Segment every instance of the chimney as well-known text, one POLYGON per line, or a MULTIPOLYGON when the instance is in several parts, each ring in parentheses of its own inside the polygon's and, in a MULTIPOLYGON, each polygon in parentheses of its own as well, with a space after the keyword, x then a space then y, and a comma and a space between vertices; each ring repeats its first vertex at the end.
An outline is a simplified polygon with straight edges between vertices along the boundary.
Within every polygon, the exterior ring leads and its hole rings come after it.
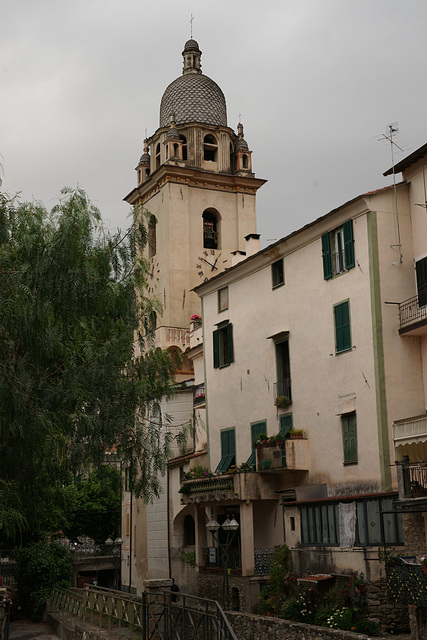
POLYGON ((260 251, 260 234, 252 233, 245 236, 246 246, 246 254, 248 257, 260 251))
POLYGON ((232 252, 232 265, 230 266, 233 266, 244 260, 246 257, 246 252, 237 250, 232 252))

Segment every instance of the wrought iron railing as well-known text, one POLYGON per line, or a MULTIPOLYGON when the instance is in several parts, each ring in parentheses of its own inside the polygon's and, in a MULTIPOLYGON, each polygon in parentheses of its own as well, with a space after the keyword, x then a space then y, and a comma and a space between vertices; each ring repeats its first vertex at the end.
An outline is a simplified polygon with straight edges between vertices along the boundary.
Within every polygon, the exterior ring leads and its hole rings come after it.
POLYGON ((140 640, 179 640, 183 638, 187 640, 237 640, 235 635, 220 605, 215 601, 184 594, 178 594, 174 592, 143 593, 141 597, 132 596, 125 593, 97 587, 91 587, 79 593, 56 588, 50 602, 52 613, 68 615, 68 623, 72 622, 70 614, 92 624, 96 624, 101 628, 113 629, 120 639, 122 627, 126 627, 136 632, 140 640))
MULTIPOLYGON (((204 571, 212 569, 222 572, 224 564, 224 551, 219 547, 215 547, 215 562, 210 562, 210 548, 203 548, 202 551, 203 564, 201 568, 204 571)), ((230 571, 237 571, 241 570, 242 566, 240 549, 233 547, 228 550, 227 556, 228 555, 227 565, 230 571)))
POLYGON ((283 406, 291 402, 292 402, 291 378, 287 378, 285 379, 274 383, 274 400, 277 405, 277 400, 279 399, 281 400, 281 404, 277 406, 283 406))
POLYGON ((403 482, 403 490, 400 491, 401 497, 408 498, 414 498, 427 496, 427 464, 406 464, 401 466, 401 475, 403 482))
POLYGON ((10 611, 10 607, 9 603, 5 603, 1 595, 0 597, 0 640, 9 640, 10 611))
POLYGON ((427 291, 425 292, 421 291, 418 295, 407 300, 399 304, 399 315, 400 329, 401 329, 415 323, 427 320, 427 306, 422 306, 427 303, 427 291))

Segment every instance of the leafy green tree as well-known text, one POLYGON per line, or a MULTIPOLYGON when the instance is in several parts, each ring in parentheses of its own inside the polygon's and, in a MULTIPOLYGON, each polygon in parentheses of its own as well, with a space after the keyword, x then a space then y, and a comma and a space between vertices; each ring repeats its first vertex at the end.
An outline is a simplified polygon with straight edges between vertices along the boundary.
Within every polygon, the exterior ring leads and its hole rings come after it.
POLYGON ((86 536, 94 539, 96 543, 103 544, 109 535, 114 539, 120 534, 120 494, 121 482, 120 471, 116 468, 106 464, 91 472, 86 480, 81 480, 65 488, 66 493, 67 507, 66 519, 69 524, 64 524, 63 531, 67 537, 75 540, 80 536, 86 536))
POLYGON ((23 602, 25 611, 34 622, 41 621, 45 608, 46 600, 50 597, 55 586, 67 588, 71 585, 72 565, 72 558, 70 553, 63 547, 55 543, 38 542, 29 545, 16 554, 17 562, 17 576, 18 590, 23 602))
POLYGON ((82 190, 63 189, 58 203, 49 214, 39 203, 26 203, 0 192, 0 541, 22 543, 60 528, 65 506, 64 487, 85 469, 101 465, 106 452, 116 448, 121 458, 135 470, 134 493, 149 499, 159 491, 158 473, 164 470, 172 435, 150 418, 162 397, 171 395, 174 365, 166 352, 155 348, 152 337, 159 306, 143 294, 148 264, 141 258, 147 235, 142 216, 138 216, 126 234, 109 234, 102 226, 100 214, 82 190))

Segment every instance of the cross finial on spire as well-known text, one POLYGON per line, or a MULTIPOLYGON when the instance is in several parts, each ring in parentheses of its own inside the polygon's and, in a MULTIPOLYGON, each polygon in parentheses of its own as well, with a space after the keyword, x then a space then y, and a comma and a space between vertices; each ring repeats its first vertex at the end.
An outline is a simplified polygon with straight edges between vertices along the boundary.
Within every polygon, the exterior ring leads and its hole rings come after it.
POLYGON ((191 14, 190 21, 190 36, 192 40, 193 34, 193 22, 194 18, 193 14, 191 14))
POLYGON ((241 113, 238 114, 238 120, 240 124, 241 118, 241 113))

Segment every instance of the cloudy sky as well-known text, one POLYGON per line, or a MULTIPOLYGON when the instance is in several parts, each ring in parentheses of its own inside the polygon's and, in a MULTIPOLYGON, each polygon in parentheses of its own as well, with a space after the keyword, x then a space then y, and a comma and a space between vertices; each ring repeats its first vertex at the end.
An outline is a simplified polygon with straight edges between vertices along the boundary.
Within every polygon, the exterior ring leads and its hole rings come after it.
POLYGON ((4 191, 21 191, 23 198, 41 200, 51 209, 63 186, 82 186, 101 210, 110 227, 124 229, 129 223, 129 206, 121 200, 136 185, 135 167, 142 152, 142 140, 157 129, 160 99, 167 85, 182 73, 182 47, 190 35, 190 15, 194 14, 193 35, 201 47, 203 72, 218 83, 226 95, 229 125, 235 129, 241 113, 246 139, 252 152, 255 175, 269 180, 258 194, 258 230, 262 235, 262 243, 282 237, 359 194, 391 183, 381 175, 392 164, 389 145, 378 140, 391 123, 399 122, 398 144, 404 151, 396 151, 396 162, 427 142, 427 84, 425 80, 427 9, 426 0, 236 0, 72 0, 2 0, 0 31, 0 156, 4 191))

